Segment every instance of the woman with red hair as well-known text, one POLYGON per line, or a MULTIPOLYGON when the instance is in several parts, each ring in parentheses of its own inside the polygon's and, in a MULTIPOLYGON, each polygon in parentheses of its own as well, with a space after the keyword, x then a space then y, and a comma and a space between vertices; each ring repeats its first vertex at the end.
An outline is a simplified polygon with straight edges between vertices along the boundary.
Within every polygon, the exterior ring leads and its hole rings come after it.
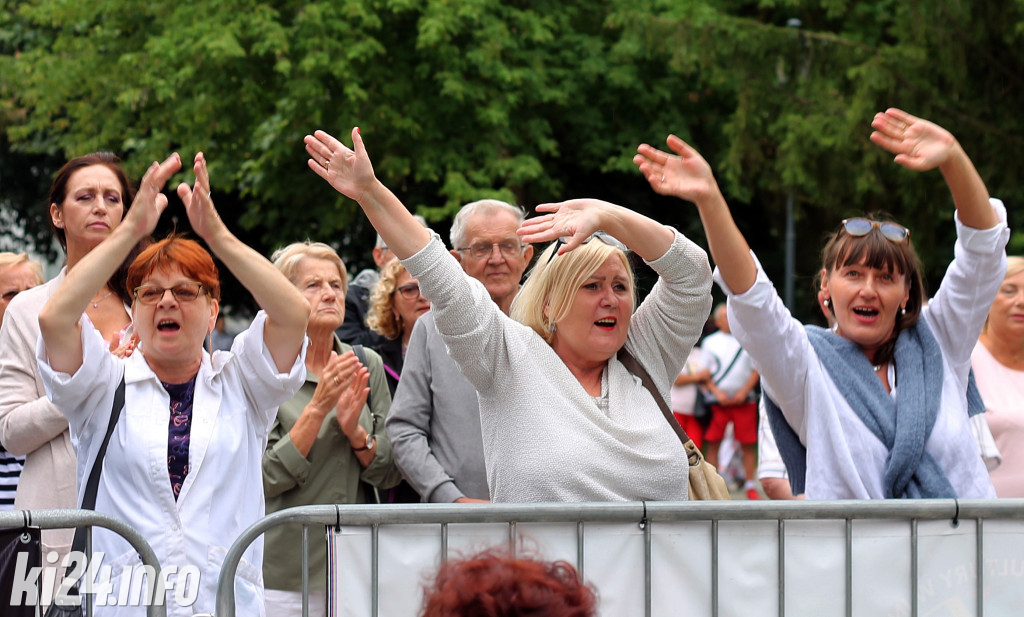
MULTIPOLYGON (((264 514, 261 460, 278 405, 290 399, 303 383, 305 334, 308 305, 300 293, 271 263, 236 238, 221 221, 211 201, 206 161, 201 153, 195 156, 196 185, 177 187, 193 229, 263 307, 248 330, 237 336, 230 351, 209 355, 202 347, 218 316, 220 290, 217 269, 209 253, 194 241, 172 236, 144 250, 129 267, 127 285, 132 295, 132 324, 140 342, 135 354, 123 359, 109 353, 102 339, 82 316, 83 310, 139 239, 151 233, 168 201, 159 189, 182 165, 177 155, 151 166, 124 221, 68 275, 39 313, 41 337, 37 361, 48 396, 67 416, 77 455, 79 498, 84 494, 85 478, 99 457, 117 392, 123 391, 123 410, 113 409, 117 417, 103 461, 94 509, 126 522, 145 536, 155 551, 169 583, 165 600, 169 616, 213 612, 216 583, 226 550, 240 533, 264 514)), ((138 597, 140 562, 135 550, 119 535, 96 529, 92 548, 114 572, 133 571, 131 595, 118 587, 129 577, 116 577, 99 603, 107 615, 143 615, 146 606, 121 606, 122 598, 138 597)), ((239 567, 235 590, 242 615, 263 615, 261 541, 248 548, 239 567)))
POLYGON ((487 551, 463 560, 448 561, 441 569, 434 583, 427 591, 421 617, 592 617, 596 615, 596 597, 591 588, 580 581, 576 569, 565 561, 548 562, 532 559, 516 558, 494 551, 487 551))

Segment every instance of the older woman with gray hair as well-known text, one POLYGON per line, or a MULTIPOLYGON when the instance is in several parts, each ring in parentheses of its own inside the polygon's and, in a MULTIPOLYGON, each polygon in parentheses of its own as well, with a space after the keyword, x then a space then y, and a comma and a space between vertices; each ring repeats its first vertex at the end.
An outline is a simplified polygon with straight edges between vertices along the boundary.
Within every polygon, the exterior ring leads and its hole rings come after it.
MULTIPOLYGON (((374 491, 395 486, 402 477, 393 462, 390 444, 382 428, 391 402, 380 355, 372 351, 342 344, 334 333, 343 320, 347 278, 345 267, 335 250, 325 244, 307 241, 292 244, 273 253, 272 262, 303 295, 311 307, 307 327, 306 381, 293 399, 280 406, 262 462, 267 515, 294 506, 320 504, 352 504, 376 502, 374 491)), ((266 532, 266 553, 274 557, 264 561, 267 615, 302 615, 300 526, 279 526, 266 532)), ((326 608, 326 545, 315 541, 309 547, 310 615, 324 615, 326 608)))
POLYGON ((710 308, 711 271, 705 252, 675 230, 625 208, 590 198, 537 206, 544 215, 525 221, 518 234, 529 243, 552 241, 513 303, 511 319, 496 306, 484 285, 465 273, 436 235, 418 225, 398 198, 376 179, 358 129, 352 129, 353 150, 321 130, 305 138, 309 167, 337 190, 358 202, 370 221, 421 286, 432 305, 435 322, 455 362, 478 391, 488 479, 492 499, 497 502, 687 500, 688 461, 686 451, 661 412, 656 397, 664 401, 701 330, 710 308), (661 277, 635 313, 635 286, 625 247, 639 254, 661 277), (655 382, 652 391, 620 360, 623 350, 634 357, 655 382))

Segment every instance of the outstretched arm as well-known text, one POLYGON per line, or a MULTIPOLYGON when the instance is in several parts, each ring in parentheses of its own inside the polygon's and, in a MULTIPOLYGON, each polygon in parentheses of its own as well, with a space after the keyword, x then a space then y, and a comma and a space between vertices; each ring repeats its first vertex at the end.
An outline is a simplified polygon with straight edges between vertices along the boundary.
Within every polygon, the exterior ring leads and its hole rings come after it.
POLYGON ((431 232, 421 225, 390 190, 376 178, 358 127, 353 127, 352 132, 353 149, 349 148, 328 133, 319 130, 304 138, 305 148, 310 157, 307 165, 339 192, 357 202, 363 210, 370 222, 392 252, 400 259, 408 258, 426 246, 431 237, 431 232))
POLYGON ((654 190, 659 194, 675 196, 694 203, 697 207, 708 241, 712 257, 726 283, 732 292, 738 294, 747 291, 754 283, 757 273, 756 265, 751 256, 749 246, 736 225, 726 202, 719 189, 709 164, 690 146, 674 135, 667 137, 667 145, 676 154, 670 154, 656 149, 646 144, 639 145, 634 161, 654 190))
POLYGON ((958 142, 948 131, 929 121, 916 117, 896 108, 890 108, 884 112, 876 114, 871 124, 875 130, 870 136, 871 141, 895 155, 894 162, 914 171, 925 171, 938 167, 944 177, 952 195, 961 223, 975 229, 989 229, 1000 223, 989 202, 989 193, 972 162, 958 142))
POLYGON ((204 155, 200 152, 194 157, 195 186, 190 188, 185 182, 179 185, 177 191, 185 206, 193 231, 203 239, 214 253, 249 291, 267 316, 264 332, 264 341, 279 371, 285 373, 290 370, 302 348, 309 311, 308 304, 300 292, 264 257, 234 236, 219 217, 211 198, 209 177, 204 155))
POLYGON ((86 255, 67 276, 39 313, 40 331, 51 367, 57 371, 74 375, 81 365, 83 352, 81 343, 80 320, 90 300, 113 274, 139 240, 151 233, 167 205, 167 197, 160 192, 167 181, 182 165, 176 152, 162 163, 153 163, 144 175, 138 192, 123 220, 104 241, 86 255))

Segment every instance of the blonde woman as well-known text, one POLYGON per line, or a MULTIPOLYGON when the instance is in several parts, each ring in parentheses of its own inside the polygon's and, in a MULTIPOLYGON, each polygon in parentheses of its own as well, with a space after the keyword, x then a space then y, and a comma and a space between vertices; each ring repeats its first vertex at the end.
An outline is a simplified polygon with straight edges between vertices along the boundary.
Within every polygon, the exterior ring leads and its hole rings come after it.
POLYGON ((482 283, 466 274, 437 235, 421 227, 395 195, 376 179, 358 129, 352 129, 354 151, 321 130, 305 138, 310 168, 337 190, 358 202, 370 221, 430 298, 436 325, 458 367, 478 391, 489 488, 495 502, 687 500, 688 465, 685 450, 659 409, 655 396, 667 400, 671 384, 681 370, 710 310, 711 273, 705 252, 671 228, 625 208, 597 200, 576 200, 538 206, 543 215, 526 221, 518 232, 525 243, 551 242, 513 303, 511 319, 500 310, 482 283), (635 313, 635 286, 625 246, 646 260, 661 278, 635 313), (654 395, 617 357, 625 347, 651 375, 659 391, 654 395))
POLYGON ((1024 497, 1024 257, 1014 256, 1007 258, 1006 274, 992 304, 986 321, 972 355, 972 364, 979 389, 987 409, 986 418, 1002 458, 1002 464, 989 472, 998 497, 1024 497))

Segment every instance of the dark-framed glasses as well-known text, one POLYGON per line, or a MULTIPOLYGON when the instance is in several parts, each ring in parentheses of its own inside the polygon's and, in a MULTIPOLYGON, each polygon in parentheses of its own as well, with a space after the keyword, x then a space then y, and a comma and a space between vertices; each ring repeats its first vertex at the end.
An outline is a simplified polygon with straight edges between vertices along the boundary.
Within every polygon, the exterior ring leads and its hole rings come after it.
POLYGON ((203 293, 203 287, 202 283, 196 282, 184 282, 176 285, 170 288, 165 288, 153 285, 143 285, 139 286, 134 289, 134 296, 136 300, 145 305, 152 305, 157 303, 163 298, 166 291, 170 291, 175 299, 181 303, 193 302, 203 293))
POLYGON ((420 287, 418 282, 411 282, 396 288, 397 290, 405 299, 412 300, 418 298, 420 295, 420 287))
POLYGON ((864 236, 870 233, 876 226, 880 231, 884 238, 895 244, 901 244, 908 241, 910 236, 910 231, 906 228, 893 222, 881 222, 860 217, 842 220, 842 226, 843 230, 850 235, 856 237, 864 236))
MULTIPOLYGON (((622 242, 603 231, 598 230, 589 236, 582 244, 585 244, 596 238, 605 244, 621 250, 628 255, 629 249, 622 242)), ((569 237, 558 237, 554 242, 554 248, 544 265, 550 264, 557 254, 562 245, 567 243, 569 237)))
POLYGON ((526 245, 516 240, 505 240, 497 243, 479 242, 475 243, 468 247, 454 249, 464 255, 468 254, 475 259, 482 259, 490 257, 493 252, 493 248, 497 246, 501 254, 507 258, 515 258, 521 255, 526 245))

